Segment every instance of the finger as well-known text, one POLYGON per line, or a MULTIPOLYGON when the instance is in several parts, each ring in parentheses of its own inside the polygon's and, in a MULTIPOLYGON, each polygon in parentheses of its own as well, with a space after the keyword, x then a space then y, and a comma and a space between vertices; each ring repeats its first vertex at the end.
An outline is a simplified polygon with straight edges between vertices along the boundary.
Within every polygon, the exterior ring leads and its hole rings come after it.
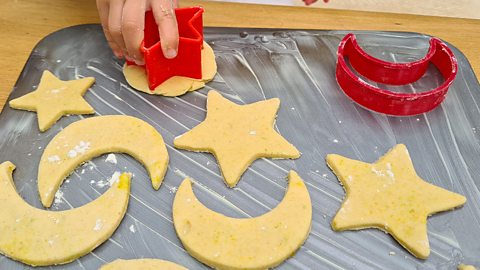
POLYGON ((113 42, 110 32, 108 28, 108 19, 109 7, 107 2, 103 0, 98 0, 96 1, 97 5, 97 10, 98 10, 101 23, 104 34, 109 45, 117 58, 122 58, 123 56, 121 49, 117 46, 115 42, 113 42))
POLYGON ((108 29, 111 39, 122 52, 125 57, 129 56, 128 55, 123 39, 122 28, 122 14, 123 10, 124 0, 111 0, 110 3, 108 19, 108 29))
POLYGON ((178 50, 179 35, 177 22, 175 14, 171 0, 152 0, 151 4, 156 23, 157 23, 160 37, 162 50, 165 57, 170 59, 176 57, 178 50))
POLYGON ((114 54, 117 58, 122 59, 124 56, 124 54, 122 50, 113 40, 111 36, 108 31, 108 29, 106 32, 104 28, 104 31, 106 38, 107 41, 114 54))
POLYGON ((143 55, 140 51, 140 45, 143 39, 144 35, 145 14, 146 8, 146 0, 127 0, 124 5, 123 9, 122 28, 123 34, 123 38, 129 56, 139 65, 143 64, 143 55))

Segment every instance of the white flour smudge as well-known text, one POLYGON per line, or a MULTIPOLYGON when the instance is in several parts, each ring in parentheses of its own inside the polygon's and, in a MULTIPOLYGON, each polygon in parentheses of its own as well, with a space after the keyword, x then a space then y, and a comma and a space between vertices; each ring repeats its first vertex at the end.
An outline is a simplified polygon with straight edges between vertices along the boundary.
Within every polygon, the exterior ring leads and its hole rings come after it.
POLYGON ((96 222, 96 223, 93 229, 94 231, 98 231, 102 229, 103 225, 103 223, 101 219, 97 219, 96 222))
POLYGON ((171 193, 177 193, 175 192, 179 189, 175 186, 171 186, 173 187, 168 187, 169 191, 169 193, 173 194, 171 193))
POLYGON ((111 179, 105 180, 101 180, 97 181, 96 186, 100 188, 102 188, 106 186, 112 186, 113 184, 118 182, 121 174, 121 173, 117 171, 116 170, 110 178, 111 179))
POLYGON ((117 164, 117 160, 115 154, 111 153, 112 154, 108 154, 107 159, 106 157, 105 162, 108 162, 113 164, 117 164))
POLYGON ((63 197, 64 193, 60 190, 58 190, 55 194, 55 198, 54 203, 57 204, 63 203, 63 197))
POLYGON ((90 149, 90 142, 88 142, 80 141, 78 145, 77 145, 72 149, 67 152, 68 157, 73 158, 77 156, 77 155, 81 155, 83 154, 90 149))
POLYGON ((61 160, 59 156, 57 155, 52 155, 54 156, 50 156, 46 159, 48 159, 48 161, 53 163, 54 162, 59 162, 61 160))

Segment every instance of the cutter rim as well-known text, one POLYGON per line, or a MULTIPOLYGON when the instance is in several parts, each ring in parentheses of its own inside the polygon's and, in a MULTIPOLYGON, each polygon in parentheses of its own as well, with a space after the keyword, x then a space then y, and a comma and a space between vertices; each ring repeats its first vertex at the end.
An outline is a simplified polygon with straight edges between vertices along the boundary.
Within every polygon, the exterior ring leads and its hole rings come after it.
MULTIPOLYGON (((454 54, 448 46, 438 38, 432 37, 429 42, 430 46, 426 54, 423 58, 412 62, 394 63, 385 61, 372 56, 363 50, 359 45, 354 34, 349 32, 341 41, 337 52, 337 58, 336 79, 345 94, 361 106, 374 111, 390 115, 403 116, 420 114, 431 110, 438 106, 443 101, 448 90, 455 78, 458 71, 458 64, 454 54), (434 64, 444 78, 444 82, 432 90, 428 90, 420 93, 399 93, 373 86, 355 74, 352 70, 353 66, 349 67, 346 63, 345 47, 347 46, 349 41, 356 52, 367 60, 383 66, 387 69, 395 69, 399 70, 412 68, 413 66, 434 64), (355 91, 363 91, 365 95, 369 95, 373 98, 381 102, 387 99, 397 102, 396 106, 400 106, 400 103, 404 103, 404 107, 408 107, 410 102, 437 96, 443 96, 441 100, 431 106, 427 110, 419 111, 406 109, 401 112, 396 113, 385 110, 372 109, 369 105, 364 102, 360 102, 350 95, 349 93, 355 91), (440 67, 432 61, 438 51, 443 52, 447 55, 450 62, 448 75, 446 76, 440 67), (345 79, 348 79, 350 84, 357 84, 363 89, 355 90, 344 90, 346 84, 345 79)), ((359 73, 364 76, 362 70, 354 69, 359 73)), ((377 80, 369 78, 373 81, 379 82, 377 80)), ((425 72, 423 72, 419 77, 423 76, 425 72)))

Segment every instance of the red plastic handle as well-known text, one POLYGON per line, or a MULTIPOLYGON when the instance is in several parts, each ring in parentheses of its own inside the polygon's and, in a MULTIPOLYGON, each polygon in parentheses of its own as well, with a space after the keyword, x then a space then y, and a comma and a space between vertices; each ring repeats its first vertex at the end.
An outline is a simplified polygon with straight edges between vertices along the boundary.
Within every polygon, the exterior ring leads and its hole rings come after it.
POLYGON ((347 34, 341 42, 339 46, 337 54, 338 58, 336 72, 337 82, 343 90, 346 95, 362 106, 371 110, 389 115, 406 116, 420 114, 431 110, 438 106, 445 98, 447 92, 457 73, 457 62, 455 56, 445 43, 436 38, 430 38, 430 47, 425 57, 417 61, 408 63, 393 63, 384 61, 373 57, 366 53, 358 44, 354 34, 347 34), (353 68, 359 73, 369 79, 376 82, 395 85, 400 85, 414 82, 424 75, 429 63, 435 64, 445 80, 443 84, 432 90, 420 93, 397 93, 384 89, 378 88, 366 82, 353 73, 346 63, 345 58, 348 57, 353 68))
MULTIPOLYGON (((176 8, 175 10, 179 33, 179 40, 178 53, 176 57, 172 59, 165 58, 161 49, 160 38, 157 25, 151 11, 146 11, 145 18, 144 39, 139 50, 144 54, 145 63, 145 67, 149 83, 149 87, 152 91, 159 85, 173 76, 182 76, 197 79, 202 79, 201 56, 201 52, 203 45, 203 16, 204 9, 201 7, 176 8)), ((127 62, 128 66, 136 63, 127 62)))

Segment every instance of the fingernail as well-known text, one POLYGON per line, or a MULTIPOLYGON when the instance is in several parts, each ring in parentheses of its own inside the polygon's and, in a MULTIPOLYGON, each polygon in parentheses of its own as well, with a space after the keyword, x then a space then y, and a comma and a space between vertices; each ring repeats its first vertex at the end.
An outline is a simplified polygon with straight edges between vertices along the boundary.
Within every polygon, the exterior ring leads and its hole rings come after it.
POLYGON ((136 65, 144 65, 144 61, 142 56, 137 54, 133 54, 133 58, 136 65))
POLYGON ((135 60, 135 64, 138 65, 144 65, 145 64, 143 60, 135 60))
POLYGON ((173 49, 169 48, 169 50, 168 48, 165 54, 165 57, 169 59, 175 58, 177 55, 177 51, 173 49))
POLYGON ((127 61, 134 62, 134 59, 127 55, 125 55, 125 58, 127 61))
POLYGON ((120 51, 114 51, 114 55, 118 58, 120 59, 123 58, 123 53, 120 51))

